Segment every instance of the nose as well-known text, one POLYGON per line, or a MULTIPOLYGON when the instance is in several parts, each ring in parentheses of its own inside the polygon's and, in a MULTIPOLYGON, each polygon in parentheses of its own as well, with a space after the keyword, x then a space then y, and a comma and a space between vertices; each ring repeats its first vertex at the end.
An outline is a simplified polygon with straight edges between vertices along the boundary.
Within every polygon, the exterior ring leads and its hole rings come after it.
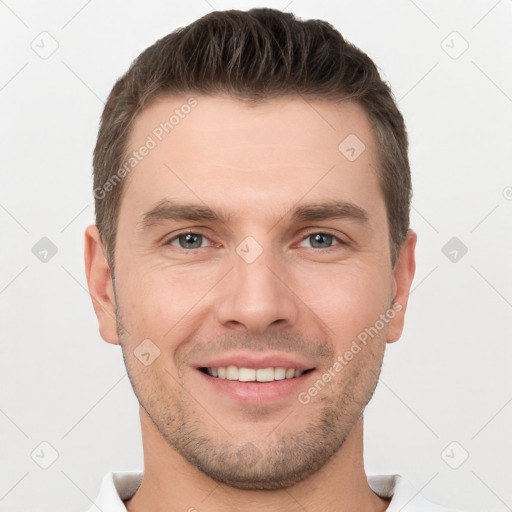
POLYGON ((299 315, 298 304, 299 300, 294 294, 289 272, 287 272, 283 262, 274 257, 269 250, 264 250, 260 256, 254 261, 250 262, 237 254, 234 257, 234 267, 223 283, 219 306, 217 310, 218 320, 223 326, 241 331, 246 331, 256 334, 263 334, 269 329, 290 327, 296 323, 299 315))

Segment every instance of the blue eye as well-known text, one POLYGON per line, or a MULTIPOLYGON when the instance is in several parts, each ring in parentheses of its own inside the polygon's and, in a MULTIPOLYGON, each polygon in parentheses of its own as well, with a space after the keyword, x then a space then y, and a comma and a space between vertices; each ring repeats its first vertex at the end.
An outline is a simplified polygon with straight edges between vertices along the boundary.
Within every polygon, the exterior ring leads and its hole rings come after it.
MULTIPOLYGON (((208 246, 210 241, 207 237, 201 234, 192 232, 185 232, 177 235, 168 241, 166 245, 171 245, 179 248, 192 250, 202 248, 208 246)), ((301 240, 300 246, 316 249, 328 249, 337 245, 342 245, 345 243, 337 237, 328 233, 322 232, 316 232, 308 235, 301 240), (307 241, 307 245, 302 245, 307 241)))
POLYGON ((195 233, 183 233, 170 240, 168 243, 170 245, 175 245, 176 240, 178 242, 180 247, 184 249, 197 249, 202 247, 203 243, 206 238, 202 235, 195 233))
POLYGON ((317 249, 327 249, 331 247, 340 243, 340 240, 336 237, 327 233, 317 232, 319 233, 313 233, 309 235, 302 240, 302 243, 307 240, 309 241, 311 247, 317 249))

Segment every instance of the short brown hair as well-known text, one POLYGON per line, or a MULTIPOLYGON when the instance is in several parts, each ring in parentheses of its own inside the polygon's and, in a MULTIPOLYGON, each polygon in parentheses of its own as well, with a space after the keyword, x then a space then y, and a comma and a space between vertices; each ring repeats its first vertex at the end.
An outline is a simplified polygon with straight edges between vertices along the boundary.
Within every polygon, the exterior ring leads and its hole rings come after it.
POLYGON ((339 101, 349 99, 363 107, 373 127, 377 141, 379 160, 379 178, 386 205, 391 249, 391 260, 394 265, 408 229, 411 194, 411 180, 408 156, 408 139, 403 117, 397 107, 389 86, 381 78, 375 64, 366 54, 347 41, 327 22, 320 20, 300 20, 292 14, 264 8, 245 11, 234 10, 213 12, 165 36, 143 52, 113 87, 103 112, 93 159, 96 221, 105 249, 110 268, 114 272, 114 256, 118 215, 124 180, 107 187, 124 162, 130 131, 136 116, 156 98, 165 94, 228 94, 236 98, 257 102, 276 97, 298 95, 312 99, 339 101))

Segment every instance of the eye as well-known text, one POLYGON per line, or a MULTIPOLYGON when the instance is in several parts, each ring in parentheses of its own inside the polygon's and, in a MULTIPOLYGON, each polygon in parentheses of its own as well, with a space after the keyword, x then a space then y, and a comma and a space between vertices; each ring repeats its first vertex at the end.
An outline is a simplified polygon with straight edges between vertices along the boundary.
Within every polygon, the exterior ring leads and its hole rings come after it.
POLYGON ((183 249, 197 249, 203 247, 203 242, 208 241, 208 238, 198 233, 188 232, 179 234, 169 240, 166 244, 169 245, 178 246, 183 249))
POLYGON ((300 246, 305 242, 309 242, 311 247, 317 249, 327 249, 335 245, 339 245, 345 243, 333 235, 328 233, 318 232, 316 233, 312 233, 302 239, 300 246))

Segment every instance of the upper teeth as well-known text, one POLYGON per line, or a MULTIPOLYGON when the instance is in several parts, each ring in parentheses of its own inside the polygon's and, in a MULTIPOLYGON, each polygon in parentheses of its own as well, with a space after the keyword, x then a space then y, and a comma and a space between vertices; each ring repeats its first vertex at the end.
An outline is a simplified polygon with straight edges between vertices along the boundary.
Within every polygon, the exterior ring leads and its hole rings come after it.
POLYGON ((226 367, 211 367, 207 368, 207 373, 211 376, 229 380, 237 380, 243 382, 250 382, 254 381, 261 382, 270 382, 276 380, 290 379, 302 375, 304 371, 291 368, 278 367, 274 368, 271 367, 258 369, 239 367, 231 365, 226 367))

